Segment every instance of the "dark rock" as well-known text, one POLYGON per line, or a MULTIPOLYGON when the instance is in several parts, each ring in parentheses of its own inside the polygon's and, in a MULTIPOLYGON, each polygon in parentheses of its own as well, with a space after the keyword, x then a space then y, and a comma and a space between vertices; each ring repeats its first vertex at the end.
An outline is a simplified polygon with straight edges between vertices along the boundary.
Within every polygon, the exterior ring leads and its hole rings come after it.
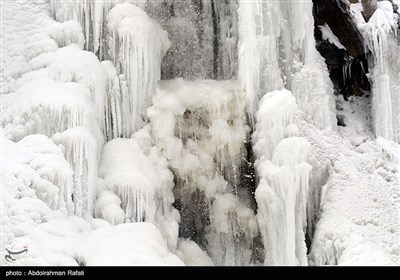
POLYGON ((345 117, 342 115, 338 115, 337 118, 337 125, 339 126, 346 127, 345 121, 345 117))
MULTIPOLYGON (((330 76, 336 91, 344 96, 345 101, 352 95, 360 96, 371 88, 366 75, 368 72, 368 65, 362 37, 354 23, 350 15, 348 5, 341 0, 313 0, 314 5, 315 35, 318 50, 325 59, 327 65, 330 72, 330 76), (346 50, 339 49, 334 45, 329 42, 322 39, 322 33, 319 26, 327 24, 346 50)), ((372 3, 366 3, 366 11, 364 16, 368 18, 372 15, 374 8, 373 2, 368 1, 372 3)))

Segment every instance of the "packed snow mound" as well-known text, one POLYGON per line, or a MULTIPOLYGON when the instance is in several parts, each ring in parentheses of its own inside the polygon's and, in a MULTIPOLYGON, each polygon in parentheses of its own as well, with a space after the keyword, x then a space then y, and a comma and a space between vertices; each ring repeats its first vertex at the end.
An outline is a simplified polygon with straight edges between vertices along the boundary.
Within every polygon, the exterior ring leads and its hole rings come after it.
POLYGON ((184 261, 185 265, 190 266, 213 266, 213 264, 211 260, 207 254, 194 242, 189 240, 179 240, 178 247, 177 252, 176 250, 176 255, 180 257, 180 259, 184 261))
POLYGON ((75 216, 53 219, 37 226, 23 225, 28 230, 25 236, 13 238, 13 246, 7 247, 14 251, 25 246, 29 253, 18 256, 13 265, 34 266, 38 265, 43 266, 75 266, 79 265, 88 266, 102 266, 107 265, 116 266, 120 265, 129 266, 158 266, 163 265, 176 266, 185 265, 177 256, 170 252, 158 229, 154 225, 147 223, 137 223, 123 224, 112 226, 103 220, 95 219, 88 221, 75 216))
POLYGON ((154 225, 147 223, 131 223, 129 224, 123 224, 112 227, 106 227, 95 230, 84 235, 84 241, 87 241, 87 247, 84 254, 85 265, 98 266, 104 265, 127 266, 137 265, 142 266, 146 265, 157 266, 180 266, 184 264, 178 257, 169 251, 165 240, 158 229, 154 225))
POLYGON ((3 195, 5 205, 13 202, 9 200, 8 194, 16 198, 25 198, 36 197, 43 201, 47 206, 53 210, 59 210, 65 213, 71 213, 72 209, 72 202, 71 198, 73 182, 72 181, 72 171, 62 152, 62 147, 57 147, 50 139, 43 135, 32 135, 28 136, 16 143, 8 140, 2 134, 2 188, 8 190, 3 195))
MULTIPOLYGON (((73 203, 71 199, 72 189, 73 184, 72 179, 72 171, 68 163, 63 156, 62 150, 58 147, 48 138, 42 135, 34 135, 28 136, 16 143, 6 139, 2 134, 1 139, 2 150, 1 157, 1 220, 2 224, 1 229, 1 249, 2 253, 6 254, 5 249, 12 247, 15 243, 17 237, 23 236, 29 233, 32 227, 50 219, 52 215, 52 210, 57 210, 64 215, 72 212, 73 208, 73 203)), ((1 263, 5 262, 3 257, 1 263)))
POLYGON ((260 108, 256 115, 256 129, 253 135, 254 150, 256 158, 255 166, 259 180, 255 194, 258 207, 257 217, 265 251, 265 265, 307 265, 307 250, 304 238, 307 224, 306 218, 307 216, 306 209, 308 196, 310 165, 307 163, 310 145, 305 138, 298 137, 298 128, 293 122, 293 118, 297 111, 297 105, 291 92, 287 90, 269 92, 260 100, 260 108))

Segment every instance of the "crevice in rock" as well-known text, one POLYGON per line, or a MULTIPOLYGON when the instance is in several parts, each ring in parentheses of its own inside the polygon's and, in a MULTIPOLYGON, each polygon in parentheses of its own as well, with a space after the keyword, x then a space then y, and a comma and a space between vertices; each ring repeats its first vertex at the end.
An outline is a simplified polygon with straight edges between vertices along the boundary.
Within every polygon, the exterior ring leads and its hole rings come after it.
POLYGON ((252 144, 250 138, 245 141, 244 146, 243 160, 242 164, 240 168, 240 175, 239 188, 247 191, 251 200, 251 204, 250 206, 253 211, 257 214, 257 205, 255 197, 256 183, 256 174, 254 165, 255 159, 252 144))
POLYGON ((307 248, 307 253, 310 252, 316 227, 320 218, 321 202, 321 197, 324 186, 328 183, 330 175, 329 172, 331 164, 321 167, 317 162, 310 162, 313 167, 310 176, 310 186, 308 199, 307 206, 307 225, 305 239, 306 244, 307 248))
MULTIPOLYGON (((315 26, 314 32, 317 49, 325 59, 336 94, 341 94, 346 101, 351 96, 362 96, 365 92, 370 90, 370 84, 366 75, 368 72, 368 67, 367 54, 365 50, 362 37, 350 16, 347 4, 341 0, 313 0, 314 7, 313 11, 315 26), (333 33, 339 40, 345 49, 341 49, 327 40, 323 40, 323 33, 320 26, 329 26, 333 33)), ((365 10, 365 17, 370 18, 373 8, 365 10)))
POLYGON ((218 79, 219 59, 218 55, 219 53, 219 34, 218 36, 219 27, 218 29, 219 21, 218 16, 216 12, 215 1, 211 0, 212 19, 213 31, 213 43, 212 41, 213 47, 213 73, 214 79, 218 79))
POLYGON ((205 228, 210 225, 209 214, 209 206, 204 192, 197 189, 193 192, 184 192, 185 185, 188 183, 175 175, 174 183, 175 182, 174 194, 175 198, 173 205, 180 213, 179 233, 179 237, 187 239, 188 238, 195 242, 204 250, 206 249, 205 228))

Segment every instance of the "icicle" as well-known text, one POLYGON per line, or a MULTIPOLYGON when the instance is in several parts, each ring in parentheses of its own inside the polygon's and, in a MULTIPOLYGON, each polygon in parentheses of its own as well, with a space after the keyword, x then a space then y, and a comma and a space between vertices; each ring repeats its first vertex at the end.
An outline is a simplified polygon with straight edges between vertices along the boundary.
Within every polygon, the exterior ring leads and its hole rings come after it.
POLYGON ((107 140, 120 137, 123 133, 123 129, 121 107, 122 106, 121 101, 121 93, 119 81, 116 70, 113 64, 109 61, 103 61, 102 65, 106 74, 107 79, 106 82, 106 92, 104 104, 105 104, 105 120, 104 133, 107 140))
POLYGON ((99 145, 98 140, 84 127, 76 127, 60 133, 55 134, 52 138, 55 143, 60 144, 65 148, 65 157, 70 164, 74 171, 74 179, 73 200, 75 209, 74 214, 79 216, 92 215, 95 192, 97 181, 98 164, 99 152, 97 148, 99 145))
MULTIPOLYGON (((397 41, 397 25, 398 15, 394 13, 392 4, 388 1, 382 1, 377 3, 377 9, 366 24, 363 20, 356 21, 361 32, 366 42, 366 46, 372 53, 369 63, 372 69, 370 77, 372 84, 372 104, 373 124, 376 136, 381 136, 387 139, 400 143, 400 56, 399 58, 400 47, 397 41)), ((362 11, 353 10, 353 16, 357 16, 362 11)), ((360 16, 356 18, 364 18, 360 16)))
POLYGON ((160 69, 162 59, 170 45, 166 32, 162 30, 160 26, 151 20, 143 10, 130 4, 125 3, 116 5, 110 12, 108 16, 108 30, 109 34, 108 43, 111 52, 111 56, 117 69, 122 85, 122 106, 121 111, 123 118, 123 125, 127 131, 123 136, 128 137, 143 125, 144 113, 145 109, 150 105, 150 99, 156 84, 160 79, 161 74, 160 69))
POLYGON ((105 44, 103 35, 105 32, 105 20, 110 10, 118 3, 126 2, 134 4, 143 8, 145 7, 145 1, 139 0, 110 0, 106 1, 92 0, 50 0, 51 15, 58 21, 62 22, 70 20, 75 20, 79 22, 82 27, 85 38, 85 49, 94 53, 98 56, 100 60, 104 60, 106 54, 103 49, 105 44))
MULTIPOLYGON (((239 77, 244 84, 247 95, 247 101, 249 105, 248 111, 252 121, 254 121, 254 114, 258 107, 258 101, 265 91, 270 91, 283 88, 283 82, 280 75, 278 60, 278 46, 275 38, 280 35, 275 33, 277 31, 273 21, 268 18, 277 11, 276 4, 262 1, 239 1, 239 77), (264 18, 264 8, 269 9, 269 13, 264 18)), ((280 24, 278 19, 275 24, 280 24)))
POLYGON ((151 138, 146 129, 144 129, 133 135, 133 139, 114 139, 107 143, 104 147, 100 169, 100 175, 104 180, 104 189, 98 194, 98 198, 96 202, 96 213, 97 217, 103 217, 114 223, 129 222, 146 222, 155 224, 160 230, 171 249, 175 250, 177 245, 178 233, 178 225, 179 215, 172 205, 174 198, 172 191, 174 186, 172 173, 168 169, 165 159, 145 151, 151 147, 147 143, 146 139, 151 138))
MULTIPOLYGON (((252 124, 254 124, 254 115, 258 107, 258 103, 262 96, 268 92, 285 88, 292 89, 297 99, 305 99, 312 100, 307 91, 302 91, 299 95, 295 88, 300 85, 292 83, 296 78, 300 80, 299 74, 305 67, 315 70, 323 87, 315 104, 311 105, 316 112, 311 115, 317 127, 321 128, 330 127, 334 129, 336 125, 334 102, 332 97, 333 89, 326 66, 316 49, 313 29, 312 0, 302 1, 278 1, 268 0, 264 1, 258 0, 253 1, 239 0, 239 78, 245 86, 249 106, 248 111, 252 124)), ((302 79, 302 84, 311 84, 314 82, 302 79)), ((302 100, 299 104, 300 109, 306 109, 302 100)))
POLYGON ((243 201, 247 201, 248 197, 244 190, 239 188, 240 169, 235 167, 241 166, 245 140, 249 129, 246 124, 245 103, 245 96, 238 82, 230 81, 220 82, 207 80, 190 82, 178 79, 160 82, 153 100, 153 106, 149 108, 148 114, 152 131, 152 135, 156 150, 168 160, 168 165, 173 171, 177 179, 174 191, 176 199, 180 201, 181 209, 181 223, 183 227, 193 229, 189 236, 195 232, 198 242, 205 242, 214 262, 220 264, 238 264, 249 265, 255 261, 250 257, 253 251, 252 242, 255 235, 257 223, 250 226, 238 223, 233 216, 237 217, 241 221, 255 221, 253 212, 249 207, 250 203, 244 206, 243 201), (210 219, 213 224, 207 229, 202 229, 200 224, 194 222, 203 219, 210 219), (223 230, 218 227, 222 224, 233 224, 234 230, 229 229, 223 230), (240 215, 241 211, 248 216, 242 220, 240 215))
POLYGON ((298 129, 293 128, 292 119, 297 109, 294 98, 290 92, 286 90, 270 92, 262 98, 257 116, 256 130, 253 135, 254 150, 257 160, 255 165, 260 179, 255 195, 258 207, 257 218, 265 249, 265 265, 307 265, 307 251, 305 243, 306 221, 307 215, 306 211, 309 182, 309 174, 311 167, 307 162, 310 145, 305 138, 293 137, 298 129))

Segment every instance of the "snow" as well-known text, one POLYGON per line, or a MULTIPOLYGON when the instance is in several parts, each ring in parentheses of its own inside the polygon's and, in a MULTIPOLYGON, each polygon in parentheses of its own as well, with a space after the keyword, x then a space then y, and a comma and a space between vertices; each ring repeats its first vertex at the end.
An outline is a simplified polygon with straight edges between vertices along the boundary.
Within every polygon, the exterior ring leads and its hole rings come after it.
POLYGON ((313 167, 313 174, 320 177, 317 181, 313 180, 310 186, 310 195, 315 196, 317 201, 314 210, 310 204, 308 210, 316 216, 318 221, 315 228, 309 259, 311 265, 399 265, 399 259, 399 198, 398 186, 399 182, 398 171, 393 170, 393 162, 382 151, 382 146, 386 150, 396 151, 399 147, 397 143, 373 138, 371 130, 356 131, 354 127, 367 127, 368 120, 361 114, 363 99, 354 99, 352 108, 343 107, 344 114, 349 121, 353 114, 352 125, 340 128, 338 132, 331 135, 326 135, 307 122, 303 113, 297 114, 294 119, 299 128, 299 133, 311 143, 310 163, 313 167))
POLYGON ((325 24, 324 25, 318 26, 322 33, 322 39, 325 40, 330 41, 328 42, 334 45, 339 49, 341 49, 345 50, 347 49, 343 46, 338 38, 333 32, 329 26, 330 25, 325 24))
POLYGON ((147 223, 139 223, 119 225, 113 227, 105 221, 93 219, 85 220, 76 216, 66 216, 73 213, 72 208, 76 203, 71 200, 73 172, 63 154, 61 147, 57 147, 50 139, 43 135, 29 135, 17 143, 5 139, 2 135, 2 145, 1 164, 2 168, 1 217, 1 254, 6 254, 5 249, 18 250, 24 246, 28 247, 28 253, 17 257, 17 261, 11 264, 1 259, 2 265, 139 265, 183 265, 179 258, 171 253, 168 248, 167 243, 159 231, 154 225, 147 223))
POLYGON ((88 241, 88 246, 85 251, 85 264, 92 266, 113 265, 118 266, 125 265, 137 265, 141 266, 145 265, 158 266, 180 266, 184 263, 176 256, 169 251, 165 241, 158 230, 153 224, 145 223, 121 224, 113 227, 102 228, 91 232, 86 235, 84 240, 88 241), (103 244, 103 246, 98 246, 98 244, 103 244))
POLYGON ((188 240, 179 240, 178 247, 176 254, 184 261, 185 265, 190 266, 213 266, 213 264, 211 260, 205 252, 201 250, 201 249, 195 242, 188 240))
POLYGON ((15 81, 25 73, 30 72, 29 60, 43 53, 54 51, 57 47, 57 43, 48 37, 47 30, 50 18, 47 8, 46 2, 38 2, 37 5, 30 5, 29 1, 7 1, 7 4, 2 5, 1 10, 2 27, 1 38, 1 50, 2 54, 1 65, 1 94, 9 94, 13 89, 15 81))

